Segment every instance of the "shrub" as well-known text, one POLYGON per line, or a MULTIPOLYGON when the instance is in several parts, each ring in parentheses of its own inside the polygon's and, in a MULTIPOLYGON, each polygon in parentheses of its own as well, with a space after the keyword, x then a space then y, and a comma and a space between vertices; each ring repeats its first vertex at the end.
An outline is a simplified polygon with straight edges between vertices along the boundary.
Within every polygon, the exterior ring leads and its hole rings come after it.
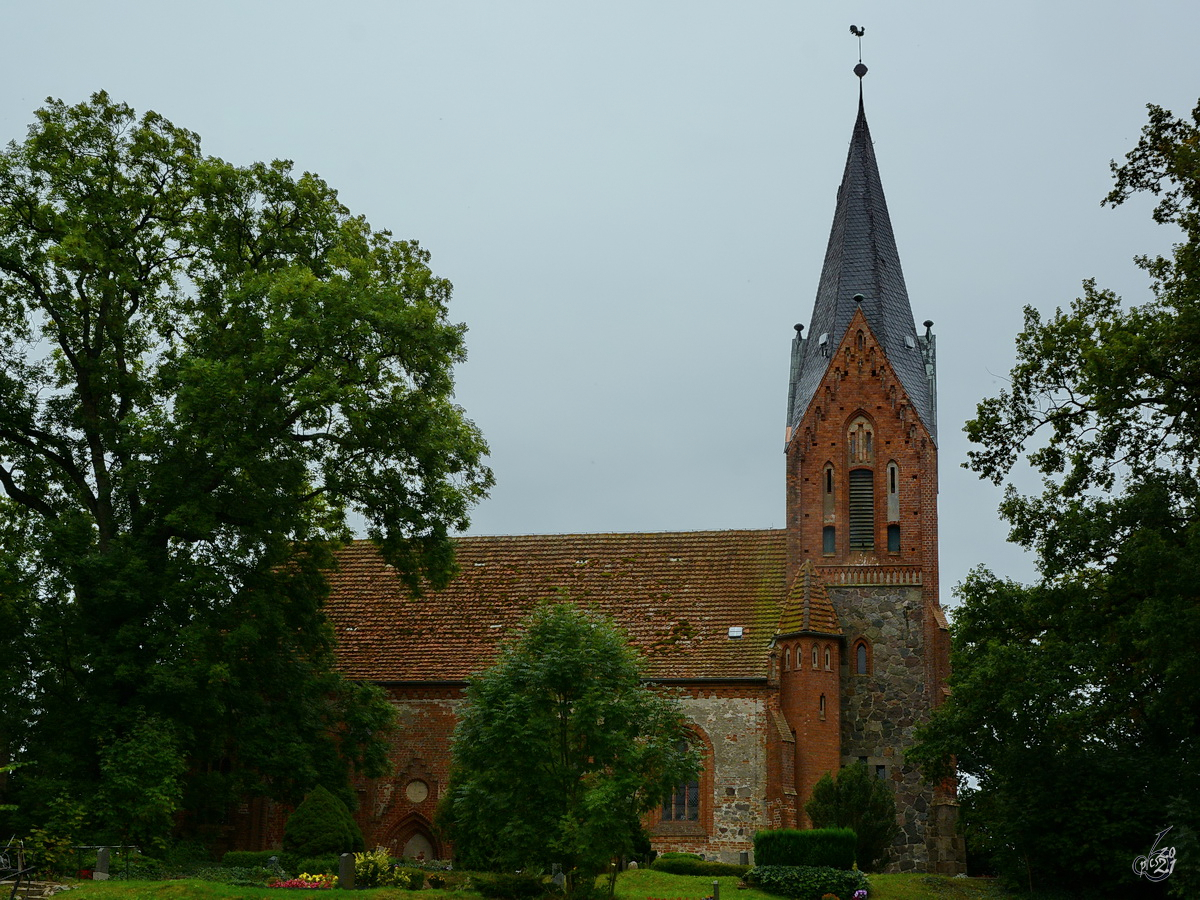
POLYGON ((222 865, 198 868, 190 873, 189 877, 209 882, 225 884, 233 886, 265 886, 270 879, 278 878, 278 874, 275 870, 264 867, 242 867, 222 865))
POLYGON ((314 856, 364 850, 364 842, 361 832, 344 803, 322 786, 318 786, 305 799, 286 821, 283 844, 285 850, 300 856, 314 856))
POLYGON ((270 858, 275 857, 283 857, 282 851, 276 850, 267 850, 263 851, 229 851, 224 854, 221 860, 222 866, 242 868, 270 867, 270 858))
POLYGON ((491 875, 479 875, 473 879, 473 888, 480 894, 489 900, 532 900, 543 896, 548 893, 547 887, 539 876, 520 874, 495 874, 491 875))
POLYGON ((731 864, 705 860, 693 854, 678 854, 666 853, 657 857, 650 867, 655 870, 678 875, 723 877, 724 876, 744 876, 750 867, 746 865, 731 864))
POLYGON ((852 869, 856 859, 857 837, 853 830, 846 828, 823 828, 807 830, 785 829, 757 832, 754 841, 756 864, 763 866, 809 866, 852 869))
POLYGON ((322 855, 296 859, 288 858, 287 863, 284 867, 287 871, 296 873, 323 874, 337 875, 339 868, 339 854, 324 854, 322 855))
POLYGON ((857 870, 845 870, 826 867, 766 865, 753 867, 745 876, 745 882, 766 892, 800 900, 819 900, 824 893, 833 893, 840 897, 852 897, 856 891, 868 889, 867 877, 857 870))

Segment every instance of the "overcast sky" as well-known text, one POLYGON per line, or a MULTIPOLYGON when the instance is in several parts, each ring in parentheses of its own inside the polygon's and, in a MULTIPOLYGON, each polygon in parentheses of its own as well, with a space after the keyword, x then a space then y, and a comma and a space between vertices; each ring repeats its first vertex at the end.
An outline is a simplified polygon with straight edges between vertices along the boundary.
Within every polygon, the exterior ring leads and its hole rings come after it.
POLYGON ((791 326, 809 320, 856 108, 858 45, 848 26, 862 25, 866 107, 915 318, 933 320, 938 342, 942 602, 973 565, 1029 581, 1033 562, 1005 542, 995 511, 1001 491, 959 468, 968 447, 960 429, 980 399, 1003 388, 1025 304, 1048 310, 1071 301, 1089 276, 1135 303, 1147 297, 1147 281, 1131 257, 1168 252, 1177 232, 1150 222, 1148 201, 1102 210, 1110 163, 1136 144, 1149 101, 1185 115, 1200 98, 1200 4, 1192 0, 1009 0, 1005 3, 619 2, 139 2, 3 0, 5 48, 0 57, 0 140, 20 139, 47 95, 76 103, 98 90, 200 133, 206 151, 238 164, 283 157, 325 178, 354 212, 431 250, 433 269, 456 285, 451 316, 468 324, 469 361, 459 370, 457 397, 489 440, 497 488, 474 515, 473 534, 777 528, 784 524, 783 435, 791 326))

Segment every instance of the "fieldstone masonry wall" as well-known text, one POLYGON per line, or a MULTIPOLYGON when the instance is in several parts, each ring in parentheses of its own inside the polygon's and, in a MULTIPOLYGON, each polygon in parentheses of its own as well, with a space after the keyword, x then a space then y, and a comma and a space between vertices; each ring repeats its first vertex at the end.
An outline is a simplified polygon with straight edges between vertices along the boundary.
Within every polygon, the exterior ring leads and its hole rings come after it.
POLYGON ((701 817, 697 827, 689 830, 661 822, 651 826, 652 844, 658 851, 673 850, 702 854, 706 859, 738 863, 742 853, 749 853, 752 862, 754 832, 767 827, 766 808, 767 791, 766 772, 767 703, 764 684, 763 689, 747 688, 692 689, 681 701, 685 712, 706 745, 705 775, 701 780, 701 817))
POLYGON ((915 727, 928 719, 932 705, 925 678, 924 604, 920 587, 857 586, 829 590, 850 647, 861 636, 871 643, 872 670, 867 675, 855 674, 855 660, 851 657, 842 668, 842 765, 864 760, 869 771, 887 779, 894 789, 898 816, 903 830, 893 846, 893 869, 907 871, 928 871, 929 858, 927 843, 935 789, 922 783, 919 771, 903 762, 903 749, 913 745, 915 727))

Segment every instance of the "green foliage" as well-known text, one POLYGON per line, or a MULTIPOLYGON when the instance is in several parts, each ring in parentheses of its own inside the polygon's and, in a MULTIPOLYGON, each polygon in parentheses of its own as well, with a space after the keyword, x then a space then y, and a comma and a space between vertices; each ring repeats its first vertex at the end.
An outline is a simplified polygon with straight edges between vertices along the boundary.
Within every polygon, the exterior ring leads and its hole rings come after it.
POLYGON ((42 823, 33 827, 24 841, 27 865, 33 866, 44 876, 69 873, 73 871, 76 857, 74 846, 79 843, 87 819, 83 804, 65 795, 60 795, 48 804, 48 815, 42 823))
POLYGON ((275 850, 255 851, 243 851, 233 850, 225 853, 221 858, 222 865, 230 867, 250 868, 269 867, 271 857, 279 858, 283 856, 282 851, 275 850))
POLYGON ((866 876, 861 871, 809 866, 762 866, 756 865, 745 876, 746 883, 760 888, 766 892, 800 900, 819 900, 824 893, 833 893, 840 897, 851 897, 855 891, 869 888, 866 876))
MULTIPOLYGON (((392 876, 394 866, 389 854, 383 848, 377 848, 373 851, 356 853, 354 857, 355 888, 369 888, 383 886, 392 886, 394 882, 392 876)), ((306 868, 302 871, 312 871, 306 868)))
POLYGON ((101 745, 100 754, 100 787, 93 804, 102 827, 107 824, 120 835, 121 843, 132 843, 151 853, 167 850, 174 817, 182 796, 181 779, 186 769, 173 726, 153 717, 135 724, 125 736, 113 738, 101 745))
POLYGON ((617 627, 564 602, 541 604, 518 634, 506 642, 495 665, 472 680, 454 739, 450 787, 438 817, 454 842, 460 866, 483 871, 548 870, 552 863, 562 864, 568 895, 589 887, 614 855, 629 855, 642 836, 640 817, 678 783, 696 777, 699 754, 689 746, 685 721, 676 700, 647 688, 641 680, 636 656, 617 627))
POLYGON ((299 856, 292 854, 283 854, 279 864, 288 872, 298 875, 302 873, 335 875, 339 872, 340 860, 340 853, 327 853, 314 856, 299 856))
MULTIPOLYGON (((414 891, 424 888, 425 872, 418 868, 397 865, 383 848, 377 848, 371 852, 355 853, 355 888, 396 887, 414 891)), ((320 871, 326 871, 337 874, 336 858, 332 867, 319 870, 302 867, 302 871, 313 873, 320 871)))
POLYGON ((363 836, 345 804, 322 786, 317 786, 304 800, 289 817, 285 825, 283 842, 285 850, 297 857, 315 856, 360 851, 364 848, 363 836))
POLYGON ((650 866, 655 870, 674 874, 712 877, 741 876, 748 872, 749 866, 704 860, 692 854, 674 854, 668 853, 659 855, 650 866))
POLYGON ((867 871, 876 871, 886 863, 890 846, 900 831, 893 792, 889 784, 871 775, 864 764, 857 762, 842 769, 835 778, 826 773, 814 787, 812 797, 804 808, 815 828, 835 827, 852 829, 857 836, 856 853, 859 867, 867 871))
POLYGON ((47 818, 46 799, 65 789, 80 797, 100 789, 130 813, 129 828, 148 835, 158 832, 168 808, 182 803, 198 827, 220 823, 235 797, 262 793, 293 806, 315 784, 346 785, 351 773, 382 774, 392 711, 379 689, 349 683, 334 671, 333 636, 322 612, 331 547, 348 536, 348 515, 361 516, 389 562, 410 584, 443 584, 454 572, 449 531, 466 527, 468 511, 492 483, 480 433, 453 402, 453 365, 464 357, 464 326, 448 321, 449 283, 430 271, 428 253, 352 216, 325 182, 282 161, 240 167, 202 153, 199 137, 152 112, 142 115, 100 93, 75 106, 49 100, 23 140, 0 152, 0 655, 0 759, 30 762, 9 780, 13 799, 31 821, 47 818), (141 726, 160 722, 171 741, 151 750, 141 726), (118 785, 115 757, 141 760, 118 785), (178 776, 171 756, 189 762, 178 776))
POLYGON ((527 874, 502 873, 476 876, 472 880, 473 889, 488 900, 532 900, 548 895, 550 886, 542 876, 527 874))
POLYGON ((756 832, 754 839, 755 863, 762 866, 811 866, 850 869, 856 864, 857 838, 855 831, 849 828, 836 828, 818 827, 810 830, 784 829, 756 832))
POLYGON ((1022 495, 1009 483, 1001 509, 1015 541, 1037 552, 1042 579, 1023 586, 977 569, 960 589, 964 602, 955 615, 952 695, 921 734, 921 746, 911 755, 931 778, 948 774, 952 760, 978 784, 963 797, 968 842, 990 856, 1009 881, 1027 888, 1064 888, 1097 896, 1130 896, 1147 882, 1135 880, 1130 867, 1163 827, 1177 824, 1182 835, 1200 789, 1200 669, 1187 649, 1200 645, 1200 614, 1194 570, 1200 542, 1200 303, 1200 105, 1188 121, 1152 105, 1141 139, 1122 163, 1113 163, 1115 186, 1106 201, 1114 206, 1143 191, 1156 196, 1155 221, 1179 226, 1183 237, 1168 257, 1137 259, 1150 276, 1153 298, 1134 306, 1086 281, 1082 298, 1046 317, 1028 308, 1008 391, 982 402, 966 430, 974 444, 969 465, 982 476, 1003 484, 1022 457, 1043 478, 1040 494, 1022 495))

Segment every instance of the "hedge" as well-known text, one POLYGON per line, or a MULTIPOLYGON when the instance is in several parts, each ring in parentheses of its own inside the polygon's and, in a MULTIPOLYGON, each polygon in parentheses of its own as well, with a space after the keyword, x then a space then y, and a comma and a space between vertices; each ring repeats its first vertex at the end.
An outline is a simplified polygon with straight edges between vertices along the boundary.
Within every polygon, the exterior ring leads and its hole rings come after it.
POLYGON ((657 857, 651 865, 652 869, 672 874, 683 875, 722 877, 725 876, 744 876, 750 868, 750 866, 709 861, 689 855, 667 853, 657 857))
POLYGON ((754 837, 755 863, 762 866, 812 866, 851 870, 855 865, 857 841, 856 833, 847 827, 803 830, 785 829, 758 832, 754 837))
POLYGON ((844 870, 827 867, 766 865, 753 867, 745 876, 745 882, 766 892, 800 900, 819 900, 825 894, 834 894, 842 898, 851 898, 856 891, 868 889, 867 877, 858 870, 844 870))

